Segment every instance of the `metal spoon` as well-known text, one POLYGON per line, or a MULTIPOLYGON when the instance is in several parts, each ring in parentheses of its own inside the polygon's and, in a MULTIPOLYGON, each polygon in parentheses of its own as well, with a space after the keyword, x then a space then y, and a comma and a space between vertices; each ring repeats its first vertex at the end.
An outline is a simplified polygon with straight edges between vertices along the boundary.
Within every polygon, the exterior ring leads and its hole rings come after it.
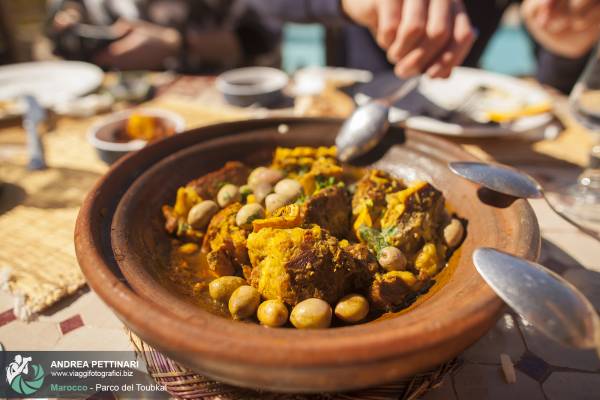
POLYGON ((38 128, 39 124, 47 118, 46 112, 33 95, 25 95, 24 99, 27 105, 27 110, 23 120, 23 125, 27 135, 27 147, 30 159, 27 167, 31 170, 42 170, 46 168, 44 149, 38 128))
POLYGON ((543 198, 553 211, 561 217, 584 233, 600 241, 600 236, 597 232, 578 223, 560 211, 555 208, 545 195, 542 186, 534 178, 527 174, 510 167, 479 162, 450 162, 448 165, 451 171, 460 176, 497 192, 519 198, 543 198))
POLYGON ((473 254, 473 261, 477 270, 498 296, 514 310, 530 322, 542 333, 550 338, 568 346, 585 349, 595 348, 600 358, 600 319, 593 306, 581 292, 557 274, 543 266, 491 248, 477 248, 473 254))
POLYGON ((357 108, 349 118, 344 123, 340 129, 335 141, 338 151, 338 158, 344 162, 349 161, 367 152, 372 149, 381 141, 388 129, 389 125, 388 117, 390 108, 393 104, 405 96, 417 87, 420 81, 420 74, 405 81, 399 88, 390 95, 382 98, 371 100, 367 103, 357 108))

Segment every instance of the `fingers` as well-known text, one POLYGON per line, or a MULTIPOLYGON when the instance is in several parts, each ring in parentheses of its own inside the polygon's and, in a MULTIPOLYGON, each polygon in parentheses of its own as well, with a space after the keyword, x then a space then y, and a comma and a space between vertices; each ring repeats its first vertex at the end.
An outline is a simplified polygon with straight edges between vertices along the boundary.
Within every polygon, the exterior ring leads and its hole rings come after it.
POLYGON ((398 27, 394 41, 389 47, 387 54, 389 61, 395 64, 420 44, 426 32, 426 25, 429 1, 425 0, 404 0, 402 10, 402 20, 398 27))
POLYGON ((538 24, 545 26, 551 22, 553 10, 556 8, 560 0, 537 0, 537 4, 535 7, 535 17, 538 24))
POLYGON ((563 34, 570 30, 585 30, 598 22, 593 13, 599 8, 600 4, 597 0, 526 0, 523 4, 522 9, 523 15, 527 23, 554 35, 563 34))
POLYGON ((143 41, 143 37, 135 33, 135 31, 122 38, 113 42, 104 49, 95 55, 94 59, 94 63, 102 66, 118 68, 119 69, 125 69, 132 51, 138 48, 143 41))
POLYGON ((600 25, 600 3, 597 3, 594 7, 589 10, 584 14, 573 18, 572 25, 573 30, 579 31, 583 31, 590 30, 596 28, 600 25))
POLYGON ((583 15, 582 14, 588 11, 596 5, 597 5, 597 1, 595 0, 570 0, 569 3, 569 8, 572 13, 583 15))
POLYGON ((435 59, 439 56, 441 51, 446 47, 452 35, 454 20, 452 15, 453 11, 452 1, 444 0, 431 0, 429 6, 426 30, 425 34, 418 47, 412 50, 403 58, 398 63, 395 68, 397 74, 403 77, 413 76, 428 68, 435 59))
POLYGON ((377 8, 377 22, 376 39, 380 47, 387 50, 394 40, 401 20, 403 0, 381 0, 377 8))
POLYGON ((134 25, 130 22, 124 19, 120 18, 111 25, 110 28, 115 36, 120 37, 124 36, 129 33, 134 29, 134 25))
POLYGON ((569 12, 569 5, 567 0, 556 1, 551 10, 547 22, 541 26, 550 31, 557 34, 563 32, 568 29, 571 23, 571 15, 569 12))
POLYGON ((447 47, 433 65, 427 70, 427 74, 433 78, 447 78, 450 74, 453 67, 459 65, 463 62, 467 55, 476 38, 476 34, 472 27, 467 14, 462 5, 458 5, 458 7, 454 22, 454 27, 451 40, 447 47))
POLYGON ((62 31, 68 29, 79 22, 80 22, 81 18, 81 14, 77 11, 73 9, 65 9, 67 10, 57 12, 53 20, 53 28, 57 31, 62 31))
POLYGON ((528 10, 529 16, 532 22, 543 28, 552 32, 559 33, 568 28, 569 22, 566 17, 569 6, 567 2, 571 0, 528 0, 530 1, 525 1, 523 7, 528 10))

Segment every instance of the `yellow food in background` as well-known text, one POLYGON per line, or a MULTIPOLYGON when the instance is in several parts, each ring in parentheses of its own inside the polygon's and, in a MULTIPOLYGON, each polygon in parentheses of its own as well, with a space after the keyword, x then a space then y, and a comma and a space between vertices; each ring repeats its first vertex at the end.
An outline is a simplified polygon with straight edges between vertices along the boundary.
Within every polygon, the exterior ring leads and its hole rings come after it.
POLYGON ((128 138, 148 141, 152 141, 164 138, 175 133, 173 126, 162 118, 150 115, 146 115, 141 113, 132 113, 125 124, 125 133, 128 138))
POLYGON ((129 136, 135 139, 139 139, 149 141, 153 138, 157 127, 157 122, 155 117, 141 114, 133 113, 127 121, 126 131, 129 136))
POLYGON ((548 112, 552 110, 552 105, 549 103, 541 103, 539 104, 529 105, 522 108, 518 110, 502 112, 488 111, 487 113, 487 117, 490 121, 499 123, 512 121, 519 118, 523 117, 536 115, 548 112))

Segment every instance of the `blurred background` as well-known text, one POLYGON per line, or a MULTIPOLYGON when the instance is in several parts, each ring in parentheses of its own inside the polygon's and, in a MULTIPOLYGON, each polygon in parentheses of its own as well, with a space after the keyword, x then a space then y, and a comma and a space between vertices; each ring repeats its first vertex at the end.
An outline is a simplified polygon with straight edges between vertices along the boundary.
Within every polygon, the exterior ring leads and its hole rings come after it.
MULTIPOLYGON (((126 350, 132 347, 121 322, 86 284, 72 248, 75 219, 85 196, 116 160, 153 142, 161 147, 163 138, 219 123, 273 117, 273 128, 283 134, 294 128, 279 122, 280 118, 305 117, 349 118, 358 107, 402 89, 407 81, 397 77, 385 51, 378 46, 359 11, 352 19, 338 0, 0 0, 0 259, 0 340, 6 349, 126 350)), ((507 164, 538 179, 551 203, 541 199, 531 200, 543 236, 541 261, 569 280, 600 308, 600 218, 600 46, 600 0, 464 0, 473 29, 467 23, 467 47, 455 61, 461 65, 435 77, 423 75, 417 87, 390 104, 389 121, 416 135, 425 134, 443 136, 440 146, 459 146, 484 162, 507 164), (549 4, 555 5, 546 22, 537 21, 549 4), (584 8, 566 14, 573 4, 584 8), (586 22, 576 29, 573 21, 586 22)), ((493 330, 462 356, 465 366, 433 393, 432 398, 456 399, 503 398, 586 398, 600 383, 600 362, 592 351, 567 350, 551 343, 528 325, 507 313, 493 330), (499 354, 511 356, 517 370, 518 382, 508 385, 499 373, 499 354)), ((350 8, 394 3, 375 0, 348 0, 350 8)), ((413 53, 427 47, 417 40, 413 53)), ((456 45, 458 33, 447 34, 456 45)), ((417 0, 411 4, 434 4, 417 0)), ((457 7, 457 0, 445 0, 457 7)))
MULTIPOLYGON (((44 0, 0 0, 0 64, 5 64, 37 60, 55 59, 54 44, 45 34, 48 21, 48 3, 44 0)), ((261 60, 263 64, 278 67, 290 73, 307 66, 339 65, 341 57, 339 48, 336 44, 336 29, 318 24, 285 23, 281 26, 274 22, 271 27, 277 35, 281 32, 281 46, 274 49, 268 58, 261 60)), ((480 67, 487 70, 518 76, 533 75, 536 66, 533 43, 522 24, 518 5, 514 4, 507 9, 499 27, 488 44, 480 60, 480 67)))

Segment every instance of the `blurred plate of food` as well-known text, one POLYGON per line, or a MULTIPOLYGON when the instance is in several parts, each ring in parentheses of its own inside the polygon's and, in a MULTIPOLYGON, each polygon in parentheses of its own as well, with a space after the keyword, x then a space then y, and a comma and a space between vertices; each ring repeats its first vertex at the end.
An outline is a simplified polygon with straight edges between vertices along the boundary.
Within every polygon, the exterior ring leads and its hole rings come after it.
MULTIPOLYGON (((424 76, 418 89, 396 103, 390 112, 390 120, 416 130, 448 136, 471 137, 489 137, 518 135, 544 128, 553 120, 551 97, 539 86, 516 78, 482 70, 463 67, 456 67, 448 79, 431 79, 424 76)), ((358 104, 362 104, 371 98, 384 96, 400 85, 401 81, 391 73, 377 76, 373 81, 358 88, 355 98, 358 104)))
POLYGON ((159 140, 180 132, 185 129, 185 120, 176 113, 160 109, 144 108, 117 112, 95 123, 88 132, 88 141, 97 151, 99 158, 107 163, 111 164, 127 153, 141 149, 148 143, 159 140))
POLYGON ((344 89, 355 84, 371 82, 373 76, 371 72, 364 70, 335 67, 310 66, 296 71, 294 75, 294 83, 291 89, 294 99, 294 115, 309 117, 333 117, 346 118, 353 112, 355 105, 352 97, 348 95, 344 89))
POLYGON ((76 61, 44 61, 13 64, 0 67, 0 119, 8 118, 21 115, 27 107, 21 99, 25 95, 33 95, 42 106, 49 108, 58 103, 68 101, 93 91, 101 85, 104 75, 101 69, 94 65, 76 61))
POLYGON ((369 83, 373 78, 373 74, 369 71, 365 70, 336 67, 331 67, 311 66, 300 69, 294 73, 295 91, 299 94, 303 94, 312 93, 313 90, 317 90, 319 86, 323 86, 327 82, 336 87, 343 87, 352 85, 358 83, 369 83))

